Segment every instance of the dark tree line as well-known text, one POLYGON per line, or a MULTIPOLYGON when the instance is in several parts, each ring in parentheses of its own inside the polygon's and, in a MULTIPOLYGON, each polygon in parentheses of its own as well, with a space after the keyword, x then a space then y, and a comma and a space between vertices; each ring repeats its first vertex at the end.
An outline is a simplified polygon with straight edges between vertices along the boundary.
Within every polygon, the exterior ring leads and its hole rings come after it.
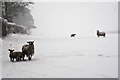
POLYGON ((18 11, 19 12, 23 12, 24 14, 24 8, 25 8, 31 4, 33 4, 33 2, 24 2, 20 1, 22 2, 2 2, 2 16, 3 18, 8 20, 8 22, 12 22, 12 17, 17 16, 18 11))
POLYGON ((12 22, 12 19, 15 15, 16 17, 19 12, 25 13, 24 10, 26 8, 31 4, 35 4, 32 2, 26 2, 20 1, 18 2, 2 2, 2 18, 0 20, 2 24, 2 35, 3 37, 10 33, 10 32, 13 33, 11 32, 16 33, 16 32, 19 33, 25 33, 25 28, 22 26, 20 26, 16 24, 12 24, 13 20, 12 22))

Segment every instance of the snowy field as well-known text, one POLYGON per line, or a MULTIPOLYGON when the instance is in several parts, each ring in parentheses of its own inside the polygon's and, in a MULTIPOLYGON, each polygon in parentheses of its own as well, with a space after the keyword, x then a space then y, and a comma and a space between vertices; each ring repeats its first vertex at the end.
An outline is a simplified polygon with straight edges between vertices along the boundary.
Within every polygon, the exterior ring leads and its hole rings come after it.
POLYGON ((31 35, 14 34, 8 36, 2 40, 1 39, 0 42, 2 41, 2 77, 5 78, 118 78, 118 37, 117 33, 118 27, 118 3, 101 2, 101 3, 92 2, 88 3, 70 2, 57 2, 59 3, 53 2, 36 2, 30 9, 34 19, 34 22, 37 28, 31 31, 31 35), (35 53, 31 61, 11 62, 8 57, 9 53, 8 49, 11 48, 16 50, 14 51, 21 51, 22 46, 29 40, 34 40, 35 44, 35 53), (104 31, 106 32, 106 36, 105 38, 101 37, 99 39, 96 35, 96 30, 104 31), (77 34, 75 37, 71 38, 69 34, 75 33, 77 34))
POLYGON ((10 35, 4 39, 3 38, 2 51, 2 71, 3 69, 2 76, 4 78, 117 78, 118 76, 118 38, 117 34, 108 34, 106 38, 100 37, 101 38, 97 38, 96 36, 82 36, 82 37, 78 34, 76 37, 72 38, 69 37, 69 34, 68 36, 60 37, 48 37, 40 35, 41 36, 28 35, 24 35, 18 34, 16 35, 10 35), (35 53, 31 61, 11 62, 8 57, 9 53, 8 49, 10 48, 14 48, 17 51, 21 51, 21 47, 29 40, 34 40, 35 42, 35 53), (101 55, 103 56, 98 56, 101 55))
POLYGON ((2 40, 0 38, 0 80, 2 77, 2 40))

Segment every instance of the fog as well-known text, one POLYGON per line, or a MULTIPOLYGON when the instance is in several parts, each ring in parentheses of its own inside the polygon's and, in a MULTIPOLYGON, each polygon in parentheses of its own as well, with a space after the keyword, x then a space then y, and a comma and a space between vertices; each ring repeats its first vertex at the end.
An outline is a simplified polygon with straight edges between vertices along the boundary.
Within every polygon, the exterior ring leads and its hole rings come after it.
POLYGON ((35 24, 37 28, 36 28, 31 31, 32 35, 15 34, 11 34, 6 37, 2 40, 0 40, 2 44, 2 77, 5 78, 118 78, 118 35, 116 34, 118 29, 118 11, 117 13, 118 9, 117 3, 109 2, 110 3, 105 2, 101 3, 89 2, 84 3, 82 2, 77 3, 73 2, 72 3, 68 2, 57 2, 59 3, 51 2, 36 2, 31 8, 31 12, 34 18, 35 24), (25 57, 26 61, 16 62, 11 62, 8 53, 8 49, 15 49, 15 51, 21 51, 22 46, 29 40, 34 40, 34 46, 35 52, 30 62, 27 57, 25 57), (101 31, 105 31, 107 36, 105 37, 102 36, 98 38, 96 34, 96 33, 97 28, 101 31), (74 37, 70 37, 71 32, 72 33, 78 34, 74 37), (114 34, 116 35, 111 35, 114 34), (93 36, 95 37, 90 37, 93 36))
POLYGON ((118 9, 117 5, 118 6, 117 2, 35 2, 31 9, 31 12, 34 18, 36 27, 37 27, 37 30, 34 30, 33 33, 34 34, 37 36, 42 35, 50 35, 59 36, 68 35, 72 33, 75 33, 80 36, 83 35, 90 35, 94 36, 97 29, 98 29, 101 31, 112 32, 110 31, 114 32, 116 31, 117 33, 118 27, 118 9))

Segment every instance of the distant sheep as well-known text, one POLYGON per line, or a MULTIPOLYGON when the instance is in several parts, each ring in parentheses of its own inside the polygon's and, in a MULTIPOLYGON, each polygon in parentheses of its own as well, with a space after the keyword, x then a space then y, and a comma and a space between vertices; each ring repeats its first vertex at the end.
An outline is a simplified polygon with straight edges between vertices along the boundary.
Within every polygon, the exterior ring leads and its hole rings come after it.
POLYGON ((70 38, 71 37, 75 37, 76 34, 71 34, 70 38))
POLYGON ((30 42, 26 42, 30 44, 29 45, 25 44, 27 45, 23 45, 22 50, 23 54, 27 56, 29 61, 30 61, 32 57, 34 54, 34 43, 33 45, 34 41, 28 41, 30 42))
POLYGON ((11 61, 14 62, 14 59, 16 59, 16 61, 21 61, 21 59, 22 57, 24 61, 24 56, 22 52, 18 51, 20 52, 12 52, 15 50, 9 49, 8 49, 10 52, 9 56, 11 61))
POLYGON ((98 37, 101 36, 105 37, 106 33, 104 32, 99 32, 99 30, 97 30, 97 35, 98 37))

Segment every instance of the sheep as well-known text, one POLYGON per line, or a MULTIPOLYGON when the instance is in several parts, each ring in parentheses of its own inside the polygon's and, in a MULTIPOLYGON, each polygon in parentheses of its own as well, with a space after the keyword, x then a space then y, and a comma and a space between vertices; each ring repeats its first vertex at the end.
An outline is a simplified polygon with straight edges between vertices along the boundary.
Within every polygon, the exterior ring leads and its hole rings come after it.
POLYGON ((71 34, 70 38, 71 37, 75 37, 76 34, 71 34))
POLYGON ((104 32, 99 32, 99 30, 97 30, 97 35, 98 37, 101 36, 105 37, 106 33, 104 32))
POLYGON ((34 41, 30 41, 26 43, 29 43, 29 45, 26 44, 22 46, 22 50, 23 54, 27 56, 29 61, 30 61, 32 57, 34 54, 34 43, 33 45, 34 41))
POLYGON ((22 57, 24 61, 24 56, 22 52, 18 51, 19 52, 12 52, 15 50, 9 49, 8 49, 10 52, 9 56, 11 61, 14 62, 14 59, 16 59, 16 61, 21 61, 21 59, 22 57))

